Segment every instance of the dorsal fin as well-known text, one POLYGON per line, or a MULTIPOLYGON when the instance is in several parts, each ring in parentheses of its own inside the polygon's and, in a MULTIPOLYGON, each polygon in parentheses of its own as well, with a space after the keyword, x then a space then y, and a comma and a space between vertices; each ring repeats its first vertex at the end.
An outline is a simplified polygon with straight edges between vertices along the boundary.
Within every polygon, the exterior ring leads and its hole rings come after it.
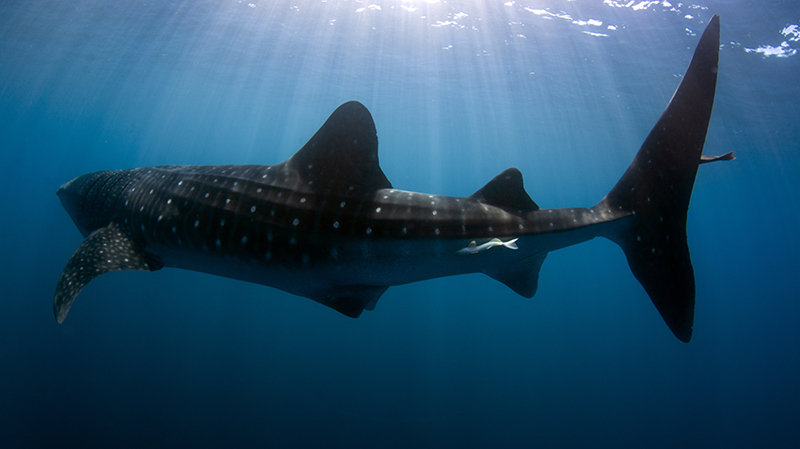
POLYGON ((538 210, 539 206, 533 201, 524 189, 522 175, 518 169, 514 168, 509 168, 498 175, 490 181, 483 187, 473 194, 470 198, 482 203, 505 208, 518 213, 523 213, 538 210))
POLYGON ((360 102, 350 101, 339 106, 309 141, 286 162, 300 177, 315 189, 348 189, 362 192, 393 187, 379 166, 378 157, 378 143, 376 129, 370 113, 360 102))

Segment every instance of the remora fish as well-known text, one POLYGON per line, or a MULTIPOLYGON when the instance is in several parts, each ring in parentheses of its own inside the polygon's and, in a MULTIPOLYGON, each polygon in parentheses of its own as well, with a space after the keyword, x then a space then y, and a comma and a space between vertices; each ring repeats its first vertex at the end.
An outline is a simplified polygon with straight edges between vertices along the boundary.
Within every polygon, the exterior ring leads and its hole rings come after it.
POLYGON ((682 82, 623 177, 601 202, 592 208, 542 209, 525 193, 521 173, 514 167, 503 172, 470 197, 457 198, 395 190, 378 165, 376 128, 367 109, 356 101, 341 105, 306 144, 286 162, 271 166, 168 166, 99 172, 81 176, 63 185, 56 193, 85 239, 66 264, 57 285, 53 307, 56 319, 61 324, 78 293, 95 277, 114 270, 153 270, 172 267, 194 270, 271 286, 316 301, 354 318, 371 309, 389 286, 466 273, 484 272, 526 298, 536 293, 540 268, 548 252, 602 236, 622 246, 631 269, 674 334, 685 343, 692 337, 695 297, 694 277, 686 239, 687 210, 698 166, 701 162, 732 159, 731 155, 707 157, 701 156, 714 99, 717 75, 720 25, 715 15, 703 34, 682 82), (504 243, 513 240, 519 249, 512 251, 504 243))

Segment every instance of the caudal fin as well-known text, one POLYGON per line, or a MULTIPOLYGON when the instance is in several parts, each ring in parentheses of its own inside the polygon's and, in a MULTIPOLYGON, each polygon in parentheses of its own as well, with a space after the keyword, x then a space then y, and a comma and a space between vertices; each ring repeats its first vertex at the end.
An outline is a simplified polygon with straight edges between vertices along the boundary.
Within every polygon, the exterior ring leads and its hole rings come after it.
POLYGON ((695 300, 695 282, 686 237, 687 213, 692 190, 701 157, 714 100, 717 76, 720 39, 719 17, 714 15, 706 28, 684 77, 665 110, 647 137, 629 168, 608 195, 593 209, 607 213, 623 213, 632 215, 628 223, 606 236, 621 246, 627 257, 631 269, 672 331, 681 341, 689 342, 692 335, 695 300))

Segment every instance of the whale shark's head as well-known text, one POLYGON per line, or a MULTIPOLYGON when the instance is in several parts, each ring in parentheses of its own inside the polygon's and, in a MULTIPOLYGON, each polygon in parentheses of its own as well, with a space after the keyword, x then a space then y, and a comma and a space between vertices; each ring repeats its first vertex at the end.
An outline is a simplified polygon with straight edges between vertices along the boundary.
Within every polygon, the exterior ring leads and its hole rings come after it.
POLYGON ((118 171, 101 171, 80 176, 62 185, 56 193, 64 207, 81 233, 85 237, 95 230, 107 225, 113 218, 118 208, 118 200, 131 178, 130 170, 120 170, 118 171))

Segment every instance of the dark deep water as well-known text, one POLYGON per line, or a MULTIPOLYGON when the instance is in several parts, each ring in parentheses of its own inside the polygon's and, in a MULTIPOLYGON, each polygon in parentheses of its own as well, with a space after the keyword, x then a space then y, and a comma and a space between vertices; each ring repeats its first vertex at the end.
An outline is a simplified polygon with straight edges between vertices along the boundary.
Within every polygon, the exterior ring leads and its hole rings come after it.
POLYGON ((800 447, 800 299, 798 292, 800 209, 800 9, 794 1, 713 0, 697 5, 661 2, 573 1, 257 1, 28 1, 0 5, 0 191, 2 195, 3 311, 0 322, 0 444, 4 447, 726 447, 800 447), (524 299, 487 276, 470 275, 390 288, 373 311, 354 321, 308 300, 270 288, 179 270, 110 273, 95 280, 79 297, 63 325, 55 324, 51 307, 54 285, 68 257, 82 240, 54 193, 60 184, 90 171, 165 164, 271 164, 283 161, 301 146, 338 105, 354 98, 369 107, 377 124, 382 169, 398 189, 467 196, 508 166, 521 168, 531 197, 542 207, 592 206, 618 180, 675 89, 707 20, 716 12, 722 19, 722 43, 717 98, 706 144, 706 155, 736 151, 737 161, 702 166, 694 189, 687 232, 698 285, 694 340, 686 345, 674 338, 631 273, 620 248, 602 238, 548 255, 535 299, 524 299))

